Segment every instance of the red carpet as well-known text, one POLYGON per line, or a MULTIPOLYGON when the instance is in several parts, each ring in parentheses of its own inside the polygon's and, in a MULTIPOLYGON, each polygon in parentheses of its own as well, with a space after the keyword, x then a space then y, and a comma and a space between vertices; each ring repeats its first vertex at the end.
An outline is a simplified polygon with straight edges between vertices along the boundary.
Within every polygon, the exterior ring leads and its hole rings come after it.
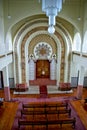
POLYGON ((40 93, 40 97, 47 97, 47 86, 46 85, 42 85, 39 87, 40 93))

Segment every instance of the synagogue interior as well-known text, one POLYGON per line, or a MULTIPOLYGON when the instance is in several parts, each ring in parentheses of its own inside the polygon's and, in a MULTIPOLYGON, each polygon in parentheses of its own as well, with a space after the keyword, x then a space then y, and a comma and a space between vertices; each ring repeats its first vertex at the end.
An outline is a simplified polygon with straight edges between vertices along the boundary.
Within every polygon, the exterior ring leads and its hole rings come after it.
POLYGON ((0 119, 0 130, 8 128, 7 130, 34 130, 40 129, 43 130, 59 129, 67 130, 68 127, 71 130, 86 130, 87 128, 87 65, 87 0, 0 0, 0 119), (68 103, 68 110, 67 107, 62 110, 62 106, 68 103), (70 114, 67 120, 66 118, 66 113, 70 114), (29 111, 32 105, 33 112, 29 111), (50 119, 52 115, 56 115, 51 120, 50 119), (18 113, 18 109, 22 109, 20 113, 18 113), (43 116, 46 115, 42 120, 41 116, 43 116), (42 112, 43 107, 45 111, 46 112, 42 112), (15 114, 18 117, 15 120, 15 114), (48 106, 50 111, 48 113, 48 106), (60 109, 58 108, 60 103, 60 109), (12 117, 9 119, 10 115, 12 117), (38 119, 40 115, 40 120, 38 119), (75 116, 73 119, 73 115, 75 116))

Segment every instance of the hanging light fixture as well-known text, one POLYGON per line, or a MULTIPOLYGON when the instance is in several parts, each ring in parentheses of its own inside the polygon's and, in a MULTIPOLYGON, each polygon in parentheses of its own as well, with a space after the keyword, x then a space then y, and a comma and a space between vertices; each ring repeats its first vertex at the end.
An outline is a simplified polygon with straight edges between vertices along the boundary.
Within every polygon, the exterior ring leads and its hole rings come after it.
POLYGON ((8 0, 8 17, 7 15, 8 19, 11 19, 10 10, 10 1, 8 0))
POLYGON ((62 7, 62 0, 42 0, 42 10, 44 13, 45 11, 48 18, 49 16, 49 23, 48 32, 52 34, 53 33, 55 32, 55 28, 54 27, 56 23, 55 19, 59 12, 61 11, 62 7))
POLYGON ((55 29, 53 25, 50 25, 48 28, 48 32, 52 34, 55 32, 55 29))

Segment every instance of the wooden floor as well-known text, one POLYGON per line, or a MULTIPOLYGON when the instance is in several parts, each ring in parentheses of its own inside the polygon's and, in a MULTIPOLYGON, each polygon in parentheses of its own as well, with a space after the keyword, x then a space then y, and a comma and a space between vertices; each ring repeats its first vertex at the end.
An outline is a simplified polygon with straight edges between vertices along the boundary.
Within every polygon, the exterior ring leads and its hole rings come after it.
MULTIPOLYGON (((18 103, 16 102, 5 102, 4 100, 4 103, 2 107, 0 109, 0 130, 11 130, 11 129, 15 116, 18 106, 18 103)), ((87 96, 87 88, 84 88, 83 91, 82 99, 80 100, 73 101, 71 102, 78 114, 81 119, 81 120, 83 123, 86 129, 87 130, 87 111, 83 109, 85 108, 83 108, 84 102, 84 98, 86 98, 87 96)), ((48 97, 53 97, 64 96, 68 96, 66 95, 71 96, 76 96, 77 94, 77 89, 73 89, 74 92, 70 94, 49 94, 48 97)), ((41 95, 32 95, 34 94, 30 95, 13 95, 13 90, 11 90, 11 98, 22 97, 26 97, 30 98, 34 97, 38 97, 41 95)), ((0 97, 3 97, 4 99, 4 91, 2 90, 0 90, 0 97)))

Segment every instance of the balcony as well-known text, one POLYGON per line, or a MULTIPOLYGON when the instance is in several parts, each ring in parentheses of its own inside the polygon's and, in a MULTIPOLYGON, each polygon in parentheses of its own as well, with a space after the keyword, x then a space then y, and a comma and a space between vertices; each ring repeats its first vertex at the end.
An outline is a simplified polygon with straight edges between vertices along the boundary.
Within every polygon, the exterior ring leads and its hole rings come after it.
POLYGON ((1 55, 0 58, 0 70, 1 70, 9 64, 12 63, 12 59, 13 61, 12 57, 12 53, 12 52, 5 55, 1 55))

